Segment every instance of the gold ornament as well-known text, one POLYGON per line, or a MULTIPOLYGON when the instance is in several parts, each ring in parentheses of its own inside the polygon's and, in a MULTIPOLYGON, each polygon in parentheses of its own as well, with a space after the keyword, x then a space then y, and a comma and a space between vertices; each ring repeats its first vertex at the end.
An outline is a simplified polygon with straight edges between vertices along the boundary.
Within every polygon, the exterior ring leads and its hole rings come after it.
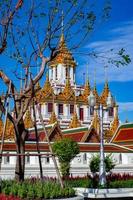
POLYGON ((100 101, 103 106, 104 106, 108 105, 106 103, 109 92, 108 82, 106 80, 105 85, 103 91, 100 98, 100 101))
POLYGON ((47 73, 46 77, 46 81, 43 88, 40 90, 37 98, 38 102, 41 103, 45 102, 47 98, 50 98, 51 97, 52 99, 54 94, 53 89, 49 81, 49 78, 47 73))
POLYGON ((28 129, 33 127, 34 123, 31 117, 31 113, 28 109, 27 111, 24 119, 25 128, 28 129))
POLYGON ((93 90, 93 95, 95 96, 96 100, 96 105, 99 105, 99 97, 96 87, 96 83, 93 90))
POLYGON ((53 123, 57 122, 57 118, 55 112, 53 111, 50 118, 49 124, 53 124, 53 123))
POLYGON ((78 118, 76 111, 75 110, 72 118, 72 119, 70 123, 69 128, 74 128, 81 127, 81 124, 78 118))

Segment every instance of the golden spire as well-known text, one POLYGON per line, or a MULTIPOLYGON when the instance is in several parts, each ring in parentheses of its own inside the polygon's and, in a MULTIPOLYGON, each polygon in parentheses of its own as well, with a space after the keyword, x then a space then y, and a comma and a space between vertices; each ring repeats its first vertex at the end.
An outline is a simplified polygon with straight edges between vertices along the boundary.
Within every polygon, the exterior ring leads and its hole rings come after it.
POLYGON ((119 121, 118 114, 116 114, 113 121, 112 121, 111 125, 110 130, 112 134, 113 135, 117 129, 119 125, 119 121))
POLYGON ((95 96, 96 100, 96 105, 100 104, 99 103, 99 97, 96 86, 96 82, 94 85, 93 94, 95 96))
POLYGON ((62 94, 66 101, 67 100, 71 97, 72 97, 74 101, 75 96, 75 93, 71 86, 70 81, 70 80, 71 79, 67 78, 65 87, 62 93, 62 94))
POLYGON ((108 98, 109 90, 108 81, 106 80, 103 91, 100 97, 100 101, 104 107, 105 105, 106 107, 107 96, 108 98))
POLYGON ((50 118, 49 124, 53 124, 53 123, 57 122, 57 118, 55 112, 53 111, 50 118))
POLYGON ((25 128, 30 129, 28 128, 32 128, 34 124, 33 121, 31 117, 31 113, 28 109, 27 111, 24 119, 25 128))
POLYGON ((71 121, 69 125, 69 128, 74 128, 81 127, 81 124, 79 120, 77 115, 76 110, 75 110, 71 121))
POLYGON ((83 95, 83 99, 88 102, 88 96, 90 95, 91 87, 90 89, 89 79, 87 78, 84 88, 83 95))
POLYGON ((46 80, 44 85, 43 88, 38 92, 40 93, 38 99, 39 97, 39 100, 40 102, 45 101, 43 100, 49 96, 49 95, 53 96, 54 92, 49 80, 48 73, 46 76, 46 80))
POLYGON ((67 65, 68 66, 75 67, 76 65, 76 63, 71 53, 68 49, 65 41, 64 34, 62 33, 60 38, 57 50, 56 56, 49 62, 49 66, 55 66, 60 63, 60 64, 64 64, 66 68, 67 65))
POLYGON ((100 127, 100 122, 97 112, 95 110, 94 117, 92 123, 93 128, 94 127, 97 132, 98 133, 99 133, 100 127))
POLYGON ((119 125, 119 121, 118 114, 116 114, 113 121, 111 123, 110 129, 105 131, 105 137, 107 141, 109 141, 115 133, 119 125))

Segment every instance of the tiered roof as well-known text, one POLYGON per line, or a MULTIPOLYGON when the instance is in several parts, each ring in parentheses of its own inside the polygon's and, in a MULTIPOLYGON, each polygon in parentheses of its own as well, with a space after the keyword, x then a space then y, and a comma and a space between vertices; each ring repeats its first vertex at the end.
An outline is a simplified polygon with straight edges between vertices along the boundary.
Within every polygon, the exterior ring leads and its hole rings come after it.
POLYGON ((133 123, 127 123, 120 125, 117 130, 113 136, 111 140, 112 143, 117 143, 125 145, 130 144, 128 145, 133 145, 133 123))
POLYGON ((69 78, 66 80, 66 84, 64 88, 63 92, 58 95, 57 95, 56 99, 61 100, 66 102, 67 101, 74 101, 75 99, 75 93, 71 85, 69 78))
POLYGON ((64 38, 64 34, 62 34, 60 39, 56 54, 56 56, 49 62, 49 66, 55 66, 60 63, 60 64, 64 64, 66 66, 70 66, 75 67, 76 65, 76 63, 71 53, 68 49, 64 38))

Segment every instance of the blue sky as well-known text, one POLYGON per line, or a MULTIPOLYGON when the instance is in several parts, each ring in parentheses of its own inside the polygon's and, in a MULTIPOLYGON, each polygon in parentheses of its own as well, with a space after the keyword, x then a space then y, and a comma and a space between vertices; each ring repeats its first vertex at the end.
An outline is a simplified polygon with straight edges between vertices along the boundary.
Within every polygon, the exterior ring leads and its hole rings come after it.
MULTIPOLYGON (((84 47, 86 51, 92 49, 98 52, 103 51, 107 52, 106 56, 110 56, 109 49, 113 48, 117 50, 123 48, 125 48, 131 59, 133 60, 133 43, 132 45, 133 37, 133 0, 112 0, 112 6, 111 15, 108 21, 98 28, 94 33, 90 40, 84 47)), ((86 70, 86 65, 88 65, 88 69, 89 77, 92 87, 94 83, 94 71, 96 71, 96 78, 97 88, 100 94, 101 90, 102 92, 103 85, 105 81, 105 74, 108 79, 110 88, 112 94, 115 98, 119 105, 119 119, 123 122, 127 119, 133 122, 133 65, 132 61, 128 66, 123 66, 119 68, 112 66, 108 66, 105 73, 104 65, 107 64, 100 60, 91 59, 87 60, 83 59, 78 59, 79 66, 77 72, 77 76, 83 74, 86 70)), ((79 83, 83 82, 83 77, 81 82, 79 83)))

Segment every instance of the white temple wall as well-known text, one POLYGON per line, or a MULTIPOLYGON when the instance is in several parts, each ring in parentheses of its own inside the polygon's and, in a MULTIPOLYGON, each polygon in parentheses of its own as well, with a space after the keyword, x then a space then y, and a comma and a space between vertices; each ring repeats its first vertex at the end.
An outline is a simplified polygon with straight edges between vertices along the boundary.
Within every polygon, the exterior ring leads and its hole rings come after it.
MULTIPOLYGON (((75 176, 83 176, 90 172, 89 167, 90 157, 95 153, 88 153, 82 152, 73 159, 71 163, 71 169, 70 173, 71 173, 75 176)), ((122 153, 120 157, 120 153, 112 153, 112 157, 116 163, 115 169, 112 171, 115 173, 129 173, 133 174, 133 153, 122 153)), ((14 178, 15 166, 16 157, 14 156, 10 156, 9 162, 5 162, 7 161, 6 158, 3 157, 2 165, 2 169, 0 173, 1 177, 5 179, 6 178, 14 178)), ((38 157, 36 156, 31 156, 30 159, 26 159, 25 172, 25 176, 28 177, 35 176, 39 176, 39 168, 38 157)), ((46 155, 42 157, 43 172, 44 176, 56 176, 56 174, 53 162, 51 157, 49 158, 47 158, 47 152, 46 155)), ((6 153, 8 152, 3 152, 6 153)))
POLYGON ((70 119, 70 105, 68 104, 64 104, 64 118, 66 119, 70 119))

